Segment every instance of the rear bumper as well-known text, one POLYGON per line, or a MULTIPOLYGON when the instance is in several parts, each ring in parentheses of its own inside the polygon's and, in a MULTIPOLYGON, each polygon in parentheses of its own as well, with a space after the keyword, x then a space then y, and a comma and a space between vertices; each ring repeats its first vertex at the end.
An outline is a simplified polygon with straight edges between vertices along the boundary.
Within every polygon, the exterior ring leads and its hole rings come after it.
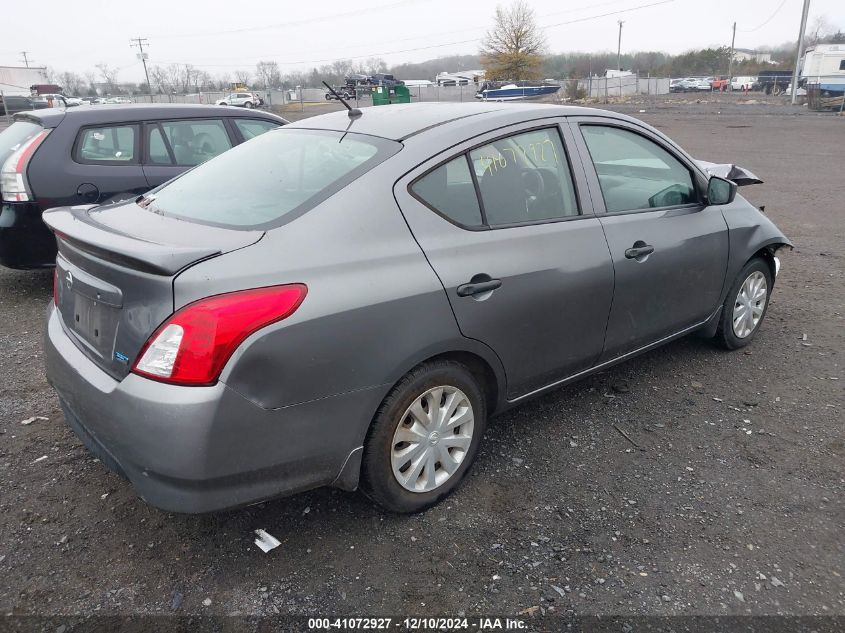
POLYGON ((58 393, 70 424, 83 441, 103 462, 127 477, 143 500, 164 510, 188 513, 208 512, 251 504, 265 499, 330 484, 341 479, 345 488, 355 487, 358 473, 343 472, 345 464, 354 469, 363 437, 382 395, 377 387, 278 409, 264 409, 252 403, 221 382, 211 387, 180 387, 151 381, 132 374, 118 382, 100 369, 67 337, 57 312, 50 306, 45 349, 48 379, 58 393))
POLYGON ((42 221, 41 216, 42 211, 39 205, 33 202, 15 203, 3 202, 0 208, 0 265, 10 268, 27 269, 53 266, 55 264, 56 250, 55 237, 42 221))

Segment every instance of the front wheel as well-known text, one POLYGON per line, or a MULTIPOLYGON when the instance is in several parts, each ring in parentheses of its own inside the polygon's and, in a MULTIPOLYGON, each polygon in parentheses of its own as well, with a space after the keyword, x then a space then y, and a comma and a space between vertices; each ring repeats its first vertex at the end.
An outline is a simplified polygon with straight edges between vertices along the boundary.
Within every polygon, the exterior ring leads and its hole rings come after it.
POLYGON ((716 339, 723 347, 732 350, 738 349, 749 344, 761 325, 766 313, 773 284, 772 274, 768 263, 759 257, 748 262, 742 269, 728 294, 723 307, 716 339))
POLYGON ((486 405, 482 391, 473 375, 464 365, 451 361, 436 361, 423 364, 405 376, 386 398, 375 417, 364 448, 361 483, 363 491, 378 504, 391 511, 401 513, 419 512, 436 503, 453 491, 459 484, 475 459, 486 427, 486 405))

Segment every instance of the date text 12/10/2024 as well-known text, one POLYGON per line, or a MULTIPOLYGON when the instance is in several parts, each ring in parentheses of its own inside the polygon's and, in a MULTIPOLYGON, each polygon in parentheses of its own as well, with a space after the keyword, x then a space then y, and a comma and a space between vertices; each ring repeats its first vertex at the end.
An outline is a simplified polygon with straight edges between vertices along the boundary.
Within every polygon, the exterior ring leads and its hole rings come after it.
POLYGON ((473 618, 459 617, 455 618, 441 617, 409 617, 401 618, 379 617, 368 618, 364 617, 344 617, 340 618, 309 618, 307 627, 311 630, 381 630, 424 631, 431 630, 435 631, 496 630, 526 630, 526 623, 519 619, 503 617, 481 617, 473 618))

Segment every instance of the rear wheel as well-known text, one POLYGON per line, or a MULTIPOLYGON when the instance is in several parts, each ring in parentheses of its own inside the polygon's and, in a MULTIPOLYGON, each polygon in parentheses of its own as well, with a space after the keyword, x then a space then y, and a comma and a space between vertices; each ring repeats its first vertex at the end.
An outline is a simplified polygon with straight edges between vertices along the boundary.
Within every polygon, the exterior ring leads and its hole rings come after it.
POLYGON ((252 102, 248 101, 243 105, 248 109, 252 109, 254 106, 252 102))
POLYGON ((762 323, 767 310, 772 286, 772 274, 767 262, 760 258, 755 258, 748 262, 740 272, 725 300, 716 339, 722 346, 732 350, 743 347, 750 343, 762 323))
POLYGON ((457 487, 476 457, 486 426, 486 407, 483 393, 472 373, 461 364, 451 361, 436 361, 422 365, 405 376, 386 398, 376 415, 365 445, 362 468, 362 490, 379 505, 394 512, 411 513, 420 511, 438 502, 457 487))

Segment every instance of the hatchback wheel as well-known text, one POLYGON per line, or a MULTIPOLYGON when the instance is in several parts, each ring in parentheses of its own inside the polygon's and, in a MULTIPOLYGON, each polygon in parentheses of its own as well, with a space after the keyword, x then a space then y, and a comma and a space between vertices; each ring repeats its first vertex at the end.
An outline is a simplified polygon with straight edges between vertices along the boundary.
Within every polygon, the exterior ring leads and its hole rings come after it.
POLYGON ((767 310, 772 286, 772 276, 768 263, 758 257, 746 264, 739 274, 724 303, 719 328, 717 332, 717 340, 728 349, 737 349, 750 343, 760 326, 767 310))
POLYGON ((247 101, 244 105, 247 109, 251 109, 255 106, 253 106, 252 102, 247 101))
POLYGON ((472 373, 461 364, 451 361, 438 361, 422 365, 410 373, 393 389, 377 413, 365 444, 362 468, 362 489, 369 497, 388 510, 404 513, 418 512, 436 503, 456 488, 476 457, 486 425, 486 408, 483 393, 472 373))

